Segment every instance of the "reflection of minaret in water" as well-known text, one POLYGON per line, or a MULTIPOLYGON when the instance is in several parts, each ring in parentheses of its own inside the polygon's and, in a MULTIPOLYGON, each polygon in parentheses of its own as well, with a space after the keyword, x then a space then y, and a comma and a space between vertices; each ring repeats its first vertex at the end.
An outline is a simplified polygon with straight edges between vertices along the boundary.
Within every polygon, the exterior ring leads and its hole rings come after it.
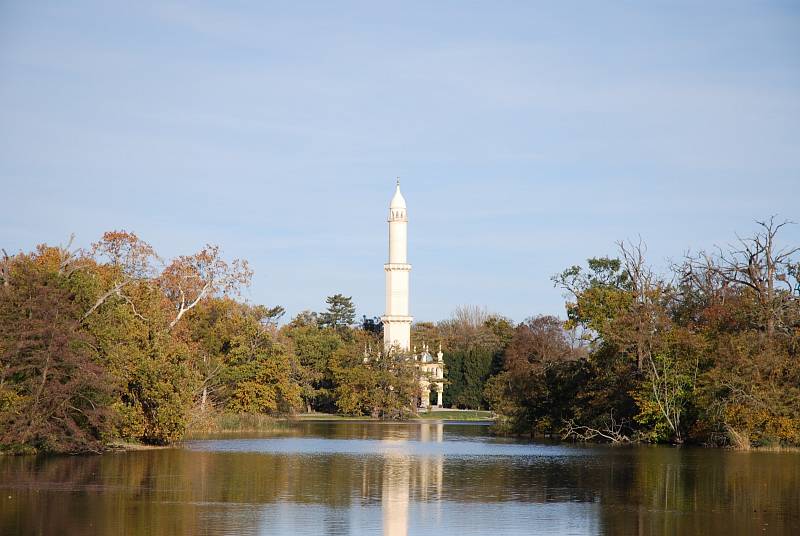
MULTIPOLYGON (((417 490, 423 503, 425 505, 430 498, 429 492, 434 490, 434 496, 437 502, 441 500, 443 469, 443 455, 439 455, 419 457, 417 477, 413 487, 417 490)), ((430 442, 442 443, 444 422, 433 422, 420 424, 420 443, 430 442)))
POLYGON ((408 532, 408 522, 410 471, 411 462, 409 457, 400 453, 386 453, 385 458, 383 476, 382 499, 383 531, 384 536, 406 536, 408 532))
MULTIPOLYGON (((441 522, 441 507, 443 483, 443 470, 444 460, 442 454, 410 457, 408 453, 396 450, 390 450, 384 454, 382 489, 382 497, 383 535, 404 536, 408 533, 409 504, 412 496, 419 500, 421 509, 427 509, 429 504, 433 503, 437 516, 441 522), (428 492, 432 490, 435 492, 432 498, 428 492)), ((443 422, 437 423, 420 423, 419 443, 443 443, 443 422)))
POLYGON ((443 431, 444 423, 441 421, 436 422, 420 423, 420 436, 419 440, 422 442, 432 442, 441 443, 443 440, 443 431))

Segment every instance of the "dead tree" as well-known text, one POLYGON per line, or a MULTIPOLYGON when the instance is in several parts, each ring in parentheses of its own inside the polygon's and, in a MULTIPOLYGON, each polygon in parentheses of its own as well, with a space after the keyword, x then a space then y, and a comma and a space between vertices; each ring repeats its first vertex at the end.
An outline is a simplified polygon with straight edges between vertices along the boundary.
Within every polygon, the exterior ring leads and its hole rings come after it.
POLYGON ((100 241, 92 245, 91 256, 107 260, 116 271, 115 276, 110 285, 84 313, 80 319, 81 323, 112 297, 118 297, 130 305, 135 316, 145 319, 136 309, 133 302, 124 292, 124 288, 136 281, 146 280, 154 275, 153 262, 159 258, 150 245, 142 240, 134 233, 122 230, 106 232, 100 241))
POLYGON ((190 256, 181 256, 175 259, 168 265, 159 278, 159 284, 173 305, 175 314, 168 328, 173 329, 183 316, 206 298, 218 294, 237 294, 242 287, 249 285, 253 273, 246 260, 235 259, 230 264, 222 259, 219 247, 215 245, 208 245, 203 250, 190 256))
POLYGON ((788 309, 797 301, 800 290, 800 282, 797 263, 793 261, 793 256, 800 252, 800 247, 779 247, 776 240, 779 230, 793 222, 787 220, 778 224, 773 216, 765 221, 757 221, 760 230, 750 237, 738 237, 738 243, 729 247, 728 252, 718 247, 715 255, 701 251, 699 255, 686 259, 684 274, 709 295, 720 295, 725 288, 743 289, 752 292, 759 309, 761 325, 770 341, 778 330, 784 331, 788 328, 785 321, 788 309))

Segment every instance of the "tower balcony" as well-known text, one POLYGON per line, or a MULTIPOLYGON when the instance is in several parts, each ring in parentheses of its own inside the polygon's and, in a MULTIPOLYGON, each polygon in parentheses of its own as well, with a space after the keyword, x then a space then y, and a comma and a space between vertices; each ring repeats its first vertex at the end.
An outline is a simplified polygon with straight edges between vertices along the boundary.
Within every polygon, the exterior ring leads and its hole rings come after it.
POLYGON ((384 324, 389 323, 393 323, 397 324, 402 323, 406 323, 410 325, 413 321, 413 317, 406 315, 384 315, 379 318, 384 324))
POLYGON ((405 263, 385 263, 384 266, 385 271, 403 271, 410 272, 412 267, 411 264, 405 263))

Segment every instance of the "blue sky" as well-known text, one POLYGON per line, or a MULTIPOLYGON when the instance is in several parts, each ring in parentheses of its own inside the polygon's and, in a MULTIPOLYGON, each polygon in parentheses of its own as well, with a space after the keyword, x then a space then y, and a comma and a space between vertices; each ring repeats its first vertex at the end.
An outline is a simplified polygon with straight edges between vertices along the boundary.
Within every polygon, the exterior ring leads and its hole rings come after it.
MULTIPOLYGON (((614 253, 614 241, 642 236, 654 266, 665 266, 689 249, 709 248, 753 231, 753 220, 774 214, 800 221, 800 5, 795 2, 555 2, 549 4, 529 2, 32 2, 0 2, 0 245, 13 252, 42 242, 63 243, 73 231, 83 246, 111 228, 134 230, 166 257, 193 252, 208 242, 221 244, 227 256, 248 258, 256 272, 247 300, 285 306, 290 313, 323 309, 325 296, 338 292, 353 295, 360 316, 382 313, 387 209, 398 174, 409 205, 412 273, 412 312, 420 321, 444 318, 459 304, 480 304, 518 320, 535 313, 563 314, 563 300, 549 276, 588 257, 614 253)), ((784 233, 785 241, 800 244, 800 225, 784 233)))

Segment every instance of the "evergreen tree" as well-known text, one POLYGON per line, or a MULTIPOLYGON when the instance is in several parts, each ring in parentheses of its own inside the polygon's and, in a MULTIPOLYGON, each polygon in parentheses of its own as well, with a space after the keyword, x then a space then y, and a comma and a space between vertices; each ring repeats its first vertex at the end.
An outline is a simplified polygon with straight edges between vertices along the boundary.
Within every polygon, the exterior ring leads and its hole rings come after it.
POLYGON ((342 330, 348 328, 354 323, 355 317, 355 307, 352 302, 352 297, 347 297, 338 293, 332 296, 329 296, 326 300, 328 307, 326 311, 319 314, 319 323, 320 327, 329 327, 338 330, 342 330))
POLYGON ((456 407, 456 400, 459 399, 464 387, 463 382, 463 364, 465 352, 461 351, 445 352, 444 358, 445 366, 444 373, 447 384, 443 396, 443 404, 447 407, 456 407))
POLYGON ((491 370, 493 358, 493 352, 484 348, 472 348, 466 354, 463 363, 463 389, 456 401, 459 406, 470 409, 480 409, 485 407, 483 395, 483 391, 485 384, 489 377, 491 370))

